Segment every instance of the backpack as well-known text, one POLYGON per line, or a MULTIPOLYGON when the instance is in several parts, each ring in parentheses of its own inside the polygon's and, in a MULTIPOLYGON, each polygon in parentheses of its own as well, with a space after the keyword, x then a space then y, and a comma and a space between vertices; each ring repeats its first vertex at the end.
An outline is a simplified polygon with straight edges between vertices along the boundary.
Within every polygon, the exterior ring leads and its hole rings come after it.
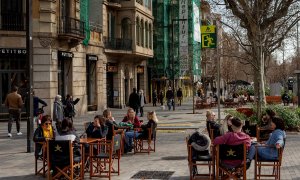
POLYGON ((190 137, 188 141, 188 144, 191 144, 193 148, 192 149, 192 158, 194 159, 198 157, 196 156, 205 156, 210 154, 209 152, 211 141, 209 137, 208 136, 197 131, 190 136, 190 137))

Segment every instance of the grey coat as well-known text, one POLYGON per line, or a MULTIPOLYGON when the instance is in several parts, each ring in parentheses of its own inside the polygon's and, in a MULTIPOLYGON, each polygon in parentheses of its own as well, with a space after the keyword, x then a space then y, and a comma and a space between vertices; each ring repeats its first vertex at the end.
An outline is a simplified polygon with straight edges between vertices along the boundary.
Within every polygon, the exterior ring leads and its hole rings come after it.
POLYGON ((62 103, 56 99, 55 100, 53 108, 53 120, 57 122, 58 121, 62 122, 61 121, 63 120, 64 116, 64 108, 62 103))

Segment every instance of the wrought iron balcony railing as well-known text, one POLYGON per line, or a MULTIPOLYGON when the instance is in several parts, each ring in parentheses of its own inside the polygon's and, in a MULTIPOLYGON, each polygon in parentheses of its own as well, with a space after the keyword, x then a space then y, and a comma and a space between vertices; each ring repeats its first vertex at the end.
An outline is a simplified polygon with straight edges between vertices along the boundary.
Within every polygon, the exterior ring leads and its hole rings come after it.
POLYGON ((3 11, 0 15, 0 30, 17 31, 25 31, 26 19, 26 14, 20 13, 3 13, 3 11))
POLYGON ((59 27, 58 32, 59 35, 68 36, 77 37, 81 39, 83 39, 85 37, 84 28, 85 24, 84 22, 74 18, 68 17, 60 17, 59 27))
POLYGON ((131 39, 115 38, 104 37, 104 41, 105 47, 106 49, 119 50, 132 50, 132 41, 131 39))

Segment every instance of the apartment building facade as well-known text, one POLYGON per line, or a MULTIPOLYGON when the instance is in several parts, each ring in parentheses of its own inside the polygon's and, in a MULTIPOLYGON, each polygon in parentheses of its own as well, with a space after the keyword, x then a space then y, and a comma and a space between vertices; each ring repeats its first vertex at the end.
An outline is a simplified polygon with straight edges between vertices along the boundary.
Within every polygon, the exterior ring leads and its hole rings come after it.
MULTIPOLYGON (((69 94, 76 98, 80 98, 79 102, 76 106, 77 114, 82 114, 90 110, 97 110, 106 108, 106 96, 103 90, 106 86, 104 65, 103 60, 103 42, 101 41, 102 31, 102 14, 98 14, 102 9, 102 0, 92 0, 88 1, 80 0, 59 0, 55 1, 39 0, 33 0, 32 14, 33 26, 33 86, 35 95, 46 101, 48 105, 45 109, 47 114, 52 114, 52 108, 55 96, 59 94, 63 97, 69 94)), ((3 104, 6 94, 10 91, 11 87, 15 85, 26 90, 29 79, 27 73, 28 63, 26 59, 26 44, 25 33, 26 22, 25 18, 26 12, 26 0, 1 0, 0 25, 0 61, 1 67, 0 72, 1 94, 0 99, 3 104)), ((8 112, 2 105, 1 112, 8 112)))
POLYGON ((106 66, 106 73, 107 85, 106 89, 107 99, 107 107, 114 107, 123 108, 128 102, 129 96, 133 88, 137 88, 137 90, 143 90, 145 95, 149 98, 149 87, 147 83, 148 79, 147 64, 147 59, 153 57, 153 39, 152 41, 153 31, 152 0, 109 0, 104 3, 103 14, 104 21, 103 19, 104 28, 103 32, 105 60, 106 66))
MULTIPOLYGON (((35 95, 46 101, 48 105, 45 109, 47 114, 52 114, 54 98, 58 94, 64 97, 68 94, 81 99, 76 106, 78 115, 91 111, 102 110, 108 107, 123 107, 127 102, 130 93, 133 87, 147 91, 147 71, 146 64, 147 58, 153 56, 152 46, 152 2, 144 0, 59 0, 53 1, 43 0, 33 0, 32 14, 33 22, 33 86, 35 95)), ((26 59, 26 42, 25 33, 26 22, 25 18, 26 12, 26 0, 0 0, 0 72, 0 79, 1 87, 0 100, 3 105, 6 95, 14 85, 26 89, 28 82, 27 70, 29 65, 26 59)), ((1 105, 1 112, 8 112, 5 107, 1 105)))

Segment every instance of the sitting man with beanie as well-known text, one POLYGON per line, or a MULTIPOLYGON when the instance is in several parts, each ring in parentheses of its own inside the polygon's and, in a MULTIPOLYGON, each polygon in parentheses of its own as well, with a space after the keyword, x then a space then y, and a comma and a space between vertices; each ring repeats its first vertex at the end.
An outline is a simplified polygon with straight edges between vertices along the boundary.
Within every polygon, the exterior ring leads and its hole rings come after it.
MULTIPOLYGON (((242 123, 240 119, 236 117, 235 117, 231 120, 232 124, 232 128, 233 132, 229 132, 221 136, 215 138, 213 142, 214 145, 222 144, 233 145, 239 145, 245 143, 246 143, 246 145, 248 150, 251 144, 251 140, 250 136, 243 132, 242 131, 242 123)), ((226 166, 232 168, 236 167, 241 164, 242 164, 241 160, 224 160, 224 164, 226 164, 226 166)))

